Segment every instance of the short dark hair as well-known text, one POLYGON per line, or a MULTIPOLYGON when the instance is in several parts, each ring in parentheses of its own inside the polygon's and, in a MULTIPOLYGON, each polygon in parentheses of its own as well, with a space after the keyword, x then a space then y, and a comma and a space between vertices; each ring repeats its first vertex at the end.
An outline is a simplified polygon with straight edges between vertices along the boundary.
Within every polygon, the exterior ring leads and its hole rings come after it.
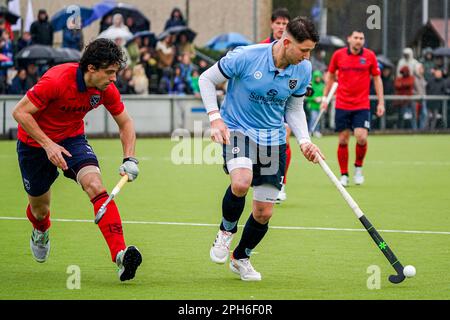
POLYGON ((358 33, 363 33, 364 35, 364 32, 362 30, 358 29, 354 29, 350 31, 348 35, 348 36, 352 36, 353 34, 353 33, 357 32, 358 33))
POLYGON ((318 33, 314 24, 311 20, 306 17, 298 16, 289 22, 287 26, 287 32, 295 38, 298 42, 302 42, 306 40, 310 40, 318 44, 320 38, 318 33))
POLYGON ((281 18, 285 18, 290 21, 291 19, 291 17, 288 10, 285 8, 276 8, 272 13, 271 20, 273 23, 276 19, 281 18))
POLYGON ((82 71, 85 72, 87 71, 89 65, 93 65, 95 69, 106 68, 111 65, 118 64, 122 68, 125 64, 126 58, 122 49, 111 40, 102 38, 93 41, 89 43, 86 47, 79 64, 82 71))

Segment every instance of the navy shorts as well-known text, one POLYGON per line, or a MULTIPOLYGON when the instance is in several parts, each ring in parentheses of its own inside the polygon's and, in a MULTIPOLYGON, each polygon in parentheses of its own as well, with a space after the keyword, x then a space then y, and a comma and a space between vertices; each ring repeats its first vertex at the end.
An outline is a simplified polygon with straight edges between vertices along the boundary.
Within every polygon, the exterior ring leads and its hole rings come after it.
MULTIPOLYGON (((18 140, 17 145, 17 150, 20 169, 25 190, 30 196, 39 196, 47 192, 59 174, 56 166, 50 162, 44 149, 30 146, 18 140)), ((76 177, 80 169, 88 165, 93 165, 99 167, 97 158, 92 148, 88 143, 84 134, 78 136, 66 139, 58 143, 70 152, 72 157, 63 156, 68 166, 68 170, 63 171, 65 176, 76 181, 76 177)))
POLYGON ((239 132, 231 132, 230 137, 230 145, 223 144, 224 172, 228 174, 227 162, 233 158, 244 157, 252 160, 252 167, 253 173, 252 186, 257 186, 265 184, 270 184, 281 190, 283 180, 285 171, 286 161, 286 144, 275 146, 266 146, 260 145, 251 140, 249 137, 239 132))
POLYGON ((349 110, 335 109, 335 131, 340 132, 348 129, 353 130, 356 128, 364 128, 370 131, 370 110, 366 109, 354 110, 349 110))

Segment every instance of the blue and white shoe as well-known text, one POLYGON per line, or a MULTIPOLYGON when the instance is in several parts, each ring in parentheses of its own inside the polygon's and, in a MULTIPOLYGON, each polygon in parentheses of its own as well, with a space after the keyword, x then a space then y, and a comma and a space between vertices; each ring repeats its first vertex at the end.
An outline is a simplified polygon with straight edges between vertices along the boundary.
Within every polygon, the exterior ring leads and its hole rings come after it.
POLYGON ((43 232, 33 228, 33 229, 30 241, 30 247, 34 258, 37 262, 42 263, 47 261, 49 254, 50 250, 49 229, 43 232))

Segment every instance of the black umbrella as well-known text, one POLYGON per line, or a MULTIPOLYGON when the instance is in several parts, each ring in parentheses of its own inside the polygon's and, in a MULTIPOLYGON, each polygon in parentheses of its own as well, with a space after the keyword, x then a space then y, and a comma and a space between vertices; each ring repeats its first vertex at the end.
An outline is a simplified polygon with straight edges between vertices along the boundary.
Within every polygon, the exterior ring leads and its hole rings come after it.
POLYGON ((79 62, 81 58, 81 52, 78 50, 71 48, 55 48, 53 49, 54 53, 54 57, 53 62, 56 64, 70 62, 79 62))
POLYGON ((8 10, 8 8, 4 6, 0 6, 0 17, 2 17, 12 25, 16 24, 17 20, 21 17, 17 15, 8 10))
POLYGON ((100 23, 104 23, 104 21, 108 16, 112 16, 117 13, 120 13, 123 17, 126 25, 127 18, 131 17, 133 20, 133 24, 130 30, 131 32, 142 31, 150 30, 150 22, 146 16, 135 7, 127 4, 122 3, 118 3, 116 7, 113 8, 104 15, 100 23))
POLYGON ((151 47, 155 47, 157 41, 156 37, 154 33, 149 31, 141 31, 134 34, 132 39, 128 40, 126 44, 127 46, 133 41, 137 38, 142 38, 140 39, 148 38, 149 40, 149 46, 151 47))
POLYGON ((52 47, 43 45, 31 45, 26 47, 17 53, 16 58, 16 59, 21 60, 45 60, 50 61, 54 59, 55 57, 55 52, 52 47))
POLYGON ((383 55, 377 55, 377 61, 383 65, 384 67, 393 68, 394 68, 394 65, 390 59, 383 55))
POLYGON ((182 33, 186 34, 187 37, 189 42, 193 42, 193 41, 196 36, 198 34, 191 29, 185 26, 174 26, 167 29, 158 36, 158 40, 161 40, 165 38, 169 35, 177 35, 182 33))
POLYGON ((336 36, 332 35, 320 35, 320 39, 318 45, 324 47, 337 47, 335 48, 345 47, 346 45, 344 41, 336 36))
POLYGON ((450 48, 443 47, 439 47, 435 49, 434 48, 433 52, 432 52, 434 56, 445 56, 450 57, 450 48))

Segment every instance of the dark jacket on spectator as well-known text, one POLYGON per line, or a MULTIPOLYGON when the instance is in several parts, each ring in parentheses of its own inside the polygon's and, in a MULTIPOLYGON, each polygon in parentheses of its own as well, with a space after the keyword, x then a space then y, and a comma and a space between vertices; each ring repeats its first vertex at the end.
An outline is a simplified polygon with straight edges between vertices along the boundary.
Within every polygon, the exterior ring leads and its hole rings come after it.
POLYGON ((83 47, 83 35, 81 29, 73 29, 63 28, 63 40, 62 47, 65 48, 71 48, 76 49, 80 51, 82 51, 83 47))
POLYGON ((180 9, 176 8, 175 7, 172 11, 170 18, 166 22, 164 30, 174 26, 185 26, 186 24, 186 22, 185 22, 180 9), (179 14, 179 18, 176 17, 175 14, 177 11, 179 14))
POLYGON ((8 89, 8 93, 11 94, 16 94, 21 95, 26 93, 32 86, 29 80, 30 79, 25 78, 24 80, 20 79, 17 75, 13 78, 11 86, 8 89))
POLYGON ((47 13, 41 9, 39 12, 39 19, 31 24, 30 29, 33 44, 37 44, 53 46, 53 35, 54 31, 52 25, 48 21, 48 15, 43 19, 41 19, 41 14, 47 13))

